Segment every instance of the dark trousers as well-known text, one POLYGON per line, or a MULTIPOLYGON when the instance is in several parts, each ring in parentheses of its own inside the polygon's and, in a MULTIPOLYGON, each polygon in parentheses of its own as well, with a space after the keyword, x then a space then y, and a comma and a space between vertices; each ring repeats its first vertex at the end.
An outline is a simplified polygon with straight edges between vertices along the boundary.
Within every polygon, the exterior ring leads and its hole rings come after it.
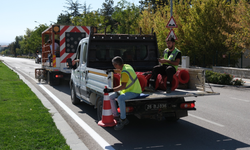
POLYGON ((165 75, 167 76, 167 85, 171 87, 172 85, 173 76, 176 72, 176 71, 175 67, 174 67, 170 65, 157 65, 156 67, 155 65, 152 71, 152 75, 149 82, 151 86, 155 87, 155 84, 158 74, 165 75))

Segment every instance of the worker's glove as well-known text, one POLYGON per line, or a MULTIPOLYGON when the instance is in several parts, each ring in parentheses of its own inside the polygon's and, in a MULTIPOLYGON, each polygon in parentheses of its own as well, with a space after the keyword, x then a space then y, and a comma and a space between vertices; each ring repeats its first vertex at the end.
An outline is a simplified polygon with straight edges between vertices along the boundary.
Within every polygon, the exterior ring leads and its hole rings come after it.
POLYGON ((107 75, 109 72, 114 72, 114 69, 107 69, 106 72, 107 75))
POLYGON ((105 93, 109 93, 114 92, 114 91, 115 90, 106 88, 102 91, 105 93))

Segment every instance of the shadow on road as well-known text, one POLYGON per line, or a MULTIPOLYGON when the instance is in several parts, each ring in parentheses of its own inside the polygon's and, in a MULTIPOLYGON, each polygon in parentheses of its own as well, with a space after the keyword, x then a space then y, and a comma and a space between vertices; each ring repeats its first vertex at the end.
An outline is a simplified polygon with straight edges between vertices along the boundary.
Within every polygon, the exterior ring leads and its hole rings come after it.
MULTIPOLYGON (((229 137, 194 124, 180 119, 179 121, 174 123, 172 122, 151 120, 149 119, 140 120, 133 116, 127 116, 130 121, 129 125, 125 126, 125 128, 120 131, 116 131, 111 127, 104 128, 105 130, 122 143, 120 143, 111 145, 114 149, 119 150, 125 150, 133 149, 138 150, 145 149, 164 150, 168 149, 175 150, 234 150, 240 148, 249 148, 250 150, 250 145, 244 143, 229 137)), ((96 110, 91 106, 82 102, 81 104, 77 105, 82 111, 78 113, 86 113, 98 122, 96 119, 96 110)), ((111 140, 106 142, 111 143, 111 140)))
POLYGON ((116 144, 112 145, 113 148, 118 149, 162 149, 167 150, 165 149, 178 150, 217 150, 215 149, 222 150, 234 150, 238 148, 243 148, 247 147, 250 148, 250 145, 241 142, 231 138, 215 132, 202 127, 183 120, 179 120, 179 121, 175 123, 171 123, 166 121, 159 122, 154 120, 140 120, 135 118, 131 119, 130 117, 130 124, 120 131, 115 131, 111 128, 106 129, 109 133, 116 137, 123 144, 116 144))

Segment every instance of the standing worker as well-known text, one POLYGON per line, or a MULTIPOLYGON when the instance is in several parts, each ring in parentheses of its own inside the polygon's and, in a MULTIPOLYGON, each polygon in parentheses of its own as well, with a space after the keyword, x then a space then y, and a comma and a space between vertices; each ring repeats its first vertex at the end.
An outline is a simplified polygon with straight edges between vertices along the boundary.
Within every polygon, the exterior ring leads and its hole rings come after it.
POLYGON ((104 89, 104 93, 111 93, 110 95, 111 105, 111 109, 115 119, 119 117, 117 110, 117 108, 115 99, 117 96, 118 103, 120 110, 120 120, 116 126, 113 128, 116 130, 120 130, 126 125, 130 122, 129 121, 126 117, 126 106, 125 101, 140 96, 141 91, 142 92, 140 83, 134 70, 131 65, 125 64, 124 65, 123 60, 121 57, 117 56, 112 59, 112 63, 115 68, 116 69, 110 69, 106 71, 108 72, 112 72, 121 73, 120 83, 122 83, 120 85, 111 89, 106 88, 104 89), (120 91, 120 93, 117 92, 120 91))
MULTIPOLYGON (((51 61, 53 53, 52 49, 53 49, 51 40, 47 40, 49 41, 46 43, 50 44, 50 53, 48 55, 49 65, 51 68, 51 61)), ((58 51, 59 47, 58 43, 54 42, 54 52, 55 56, 57 51, 58 51)))
POLYGON ((171 88, 172 84, 173 76, 176 72, 178 68, 179 62, 180 64, 181 55, 181 51, 176 48, 175 46, 175 42, 174 38, 170 36, 170 37, 166 39, 166 43, 168 48, 164 50, 164 57, 160 59, 159 57, 158 61, 162 64, 154 67, 152 71, 152 75, 149 81, 149 87, 145 87, 145 90, 151 91, 151 92, 155 91, 155 84, 158 74, 165 75, 167 75, 166 92, 167 93, 171 93, 171 88))

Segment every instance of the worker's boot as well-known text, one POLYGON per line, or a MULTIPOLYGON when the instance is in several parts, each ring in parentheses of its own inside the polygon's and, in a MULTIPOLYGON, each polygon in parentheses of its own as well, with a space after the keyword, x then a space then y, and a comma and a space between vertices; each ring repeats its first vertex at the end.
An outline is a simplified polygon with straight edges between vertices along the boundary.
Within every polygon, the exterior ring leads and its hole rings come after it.
POLYGON ((119 130, 123 129, 124 126, 129 124, 129 120, 125 118, 126 119, 120 119, 120 121, 118 123, 114 128, 114 130, 119 130))
POLYGON ((145 91, 154 92, 155 92, 155 88, 151 85, 149 85, 149 86, 144 88, 145 91))
POLYGON ((166 93, 171 93, 171 87, 167 87, 166 89, 166 93))
POLYGON ((166 88, 166 93, 171 93, 171 85, 169 81, 167 81, 166 88))
POLYGON ((113 116, 113 117, 118 123, 120 120, 120 116, 113 116))

